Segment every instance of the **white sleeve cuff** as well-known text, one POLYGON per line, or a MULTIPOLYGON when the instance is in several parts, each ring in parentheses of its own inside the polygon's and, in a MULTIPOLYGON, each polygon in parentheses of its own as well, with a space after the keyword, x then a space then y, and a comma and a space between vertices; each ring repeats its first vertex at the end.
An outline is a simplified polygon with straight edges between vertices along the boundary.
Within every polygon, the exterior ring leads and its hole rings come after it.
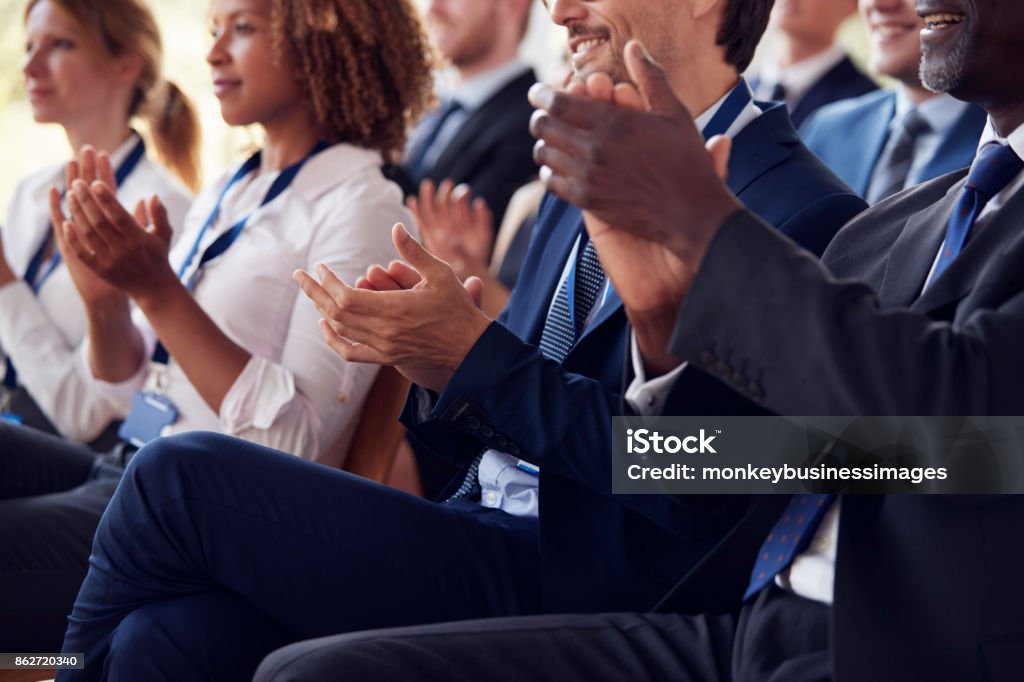
POLYGON ((634 378, 627 389, 625 395, 625 400, 636 414, 644 416, 652 416, 661 414, 666 399, 673 385, 687 363, 682 363, 670 372, 647 381, 642 357, 640 353, 636 339, 635 332, 631 330, 630 337, 630 353, 634 374, 634 378))

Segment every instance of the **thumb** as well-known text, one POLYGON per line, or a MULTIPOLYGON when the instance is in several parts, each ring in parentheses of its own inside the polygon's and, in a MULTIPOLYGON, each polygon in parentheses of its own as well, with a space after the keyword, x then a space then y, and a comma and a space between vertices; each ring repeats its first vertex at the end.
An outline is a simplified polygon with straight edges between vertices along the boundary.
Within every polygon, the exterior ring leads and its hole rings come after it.
POLYGON ((463 286, 470 295, 477 308, 482 308, 482 301, 484 288, 484 284, 480 278, 475 276, 471 276, 464 281, 463 286))
POLYGON ((426 279, 430 279, 432 275, 436 275, 449 268, 445 263, 432 255, 410 234, 402 223, 395 223, 392 234, 394 244, 400 256, 411 265, 426 279))
POLYGON ((639 41, 632 39, 627 44, 625 50, 625 62, 630 78, 636 85, 646 102, 648 111, 676 117, 681 112, 688 113, 671 88, 664 70, 657 64, 639 41))
POLYGON ((170 245, 173 235, 173 231, 170 225, 167 210, 158 197, 154 195, 150 199, 148 203, 148 212, 152 220, 153 234, 159 238, 167 245, 170 245))
POLYGON ((728 180, 728 167, 731 151, 732 140, 724 135, 717 135, 710 139, 706 144, 706 148, 710 156, 717 175, 724 183, 728 180))

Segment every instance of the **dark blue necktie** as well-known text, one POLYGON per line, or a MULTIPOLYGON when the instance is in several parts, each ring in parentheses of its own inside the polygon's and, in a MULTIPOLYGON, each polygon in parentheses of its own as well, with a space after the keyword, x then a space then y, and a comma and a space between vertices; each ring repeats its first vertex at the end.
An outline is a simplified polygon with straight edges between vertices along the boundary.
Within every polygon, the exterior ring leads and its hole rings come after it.
POLYGON ((455 100, 447 100, 435 115, 435 121, 429 131, 410 151, 410 156, 406 165, 414 180, 418 183, 422 180, 428 170, 426 160, 429 152, 436 142, 445 124, 451 116, 462 108, 459 102, 455 100))
POLYGON ((788 506, 760 548, 751 576, 751 581, 744 595, 744 601, 756 594, 774 579, 776 575, 788 568, 798 553, 806 548, 829 506, 834 495, 826 494, 793 495, 788 506))
POLYGON ((948 224, 945 240, 930 281, 936 280, 961 252, 976 221, 989 201, 1009 184, 1024 168, 1024 163, 1009 146, 993 142, 984 146, 979 152, 972 165, 965 185, 948 224))
POLYGON ((873 205, 904 189, 914 158, 915 149, 918 138, 930 130, 931 126, 916 109, 910 109, 894 128, 878 162, 875 172, 868 189, 866 198, 869 204, 873 205))
POLYGON ((541 351, 546 358, 561 363, 575 344, 585 325, 586 320, 604 283, 605 275, 592 242, 587 238, 575 265, 560 286, 547 317, 539 345, 541 351), (572 308, 569 296, 570 288, 572 289, 572 308))

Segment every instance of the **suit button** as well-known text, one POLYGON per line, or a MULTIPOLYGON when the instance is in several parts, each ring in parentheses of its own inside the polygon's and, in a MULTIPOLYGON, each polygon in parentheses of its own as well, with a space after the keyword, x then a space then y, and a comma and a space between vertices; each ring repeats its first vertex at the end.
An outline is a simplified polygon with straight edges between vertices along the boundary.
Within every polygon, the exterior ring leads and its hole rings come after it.
POLYGON ((479 419, 473 416, 467 416, 464 421, 465 426, 470 430, 474 431, 480 428, 480 423, 479 419))
POLYGON ((712 367, 715 361, 715 356, 708 351, 702 351, 699 356, 699 363, 706 367, 712 367))
POLYGON ((484 425, 480 428, 480 432, 483 437, 488 438, 492 437, 495 434, 492 428, 486 425, 484 425))
POLYGON ((500 434, 495 437, 495 443, 498 447, 502 447, 507 446, 508 442, 507 438, 500 434))
POLYGON ((508 448, 508 454, 515 456, 518 456, 521 452, 521 451, 518 445, 514 443, 511 443, 508 448))
POLYGON ((748 384, 747 378, 741 373, 735 370, 730 377, 730 381, 736 386, 742 389, 746 387, 748 384))
POLYGON ((727 378, 731 372, 731 367, 725 362, 721 360, 717 360, 714 365, 713 369, 720 375, 727 378))

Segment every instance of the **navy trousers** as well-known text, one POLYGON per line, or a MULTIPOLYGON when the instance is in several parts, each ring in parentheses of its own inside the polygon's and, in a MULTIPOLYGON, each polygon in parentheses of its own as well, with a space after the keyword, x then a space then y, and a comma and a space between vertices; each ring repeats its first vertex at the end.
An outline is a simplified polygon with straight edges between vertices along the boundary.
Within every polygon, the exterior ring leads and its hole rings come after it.
POLYGON ((72 612, 63 651, 85 653, 85 670, 59 672, 59 681, 112 680, 249 680, 263 656, 286 643, 343 632, 450 620, 536 613, 539 609, 537 530, 536 519, 522 519, 469 502, 441 505, 273 450, 216 434, 193 433, 155 441, 135 454, 98 527, 86 577, 72 612))

